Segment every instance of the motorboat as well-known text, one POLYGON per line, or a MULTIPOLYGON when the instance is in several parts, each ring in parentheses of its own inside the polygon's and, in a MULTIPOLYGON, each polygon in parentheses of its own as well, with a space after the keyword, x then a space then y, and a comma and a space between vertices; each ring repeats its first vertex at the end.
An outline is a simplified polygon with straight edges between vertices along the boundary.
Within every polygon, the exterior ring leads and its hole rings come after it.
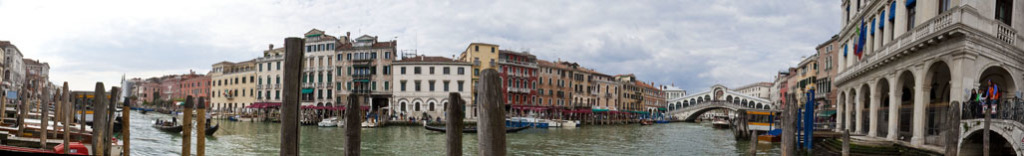
POLYGON ((318 126, 323 127, 334 127, 338 125, 338 121, 339 122, 337 117, 329 117, 331 118, 323 119, 320 123, 319 121, 318 126))
POLYGON ((576 127, 580 126, 579 121, 573 120, 544 119, 537 118, 531 117, 511 117, 506 120, 506 127, 518 127, 529 126, 537 128, 562 127, 576 127))
POLYGON ((717 129, 727 129, 731 127, 731 125, 728 121, 723 118, 716 118, 712 123, 713 127, 717 129))

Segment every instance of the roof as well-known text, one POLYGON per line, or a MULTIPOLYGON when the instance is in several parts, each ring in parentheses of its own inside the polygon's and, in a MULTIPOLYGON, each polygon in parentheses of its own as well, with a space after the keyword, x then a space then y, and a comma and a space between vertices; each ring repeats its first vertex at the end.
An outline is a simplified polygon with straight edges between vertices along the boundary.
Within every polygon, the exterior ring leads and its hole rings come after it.
POLYGON ((508 50, 499 50, 499 53, 511 54, 515 55, 524 56, 532 58, 536 58, 536 56, 531 54, 528 52, 519 52, 508 50))
POLYGON ((400 60, 394 61, 394 64, 459 64, 472 65, 468 62, 465 62, 454 60, 453 59, 440 56, 425 56, 421 55, 419 56, 412 57, 406 58, 404 58, 400 60))
POLYGON ((675 86, 665 86, 665 89, 662 89, 667 91, 670 90, 675 90, 682 91, 684 90, 675 86))
POLYGON ((474 43, 470 43, 470 45, 480 45, 495 46, 499 46, 495 44, 486 43, 478 42, 472 42, 474 43))

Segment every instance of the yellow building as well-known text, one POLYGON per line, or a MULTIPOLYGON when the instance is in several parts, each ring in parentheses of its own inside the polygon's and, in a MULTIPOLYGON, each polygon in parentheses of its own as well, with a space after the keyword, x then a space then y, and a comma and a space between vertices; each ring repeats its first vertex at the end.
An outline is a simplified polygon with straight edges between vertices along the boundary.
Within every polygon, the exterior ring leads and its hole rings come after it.
POLYGON ((210 105, 212 110, 229 111, 236 111, 246 106, 251 105, 256 102, 255 88, 257 84, 256 79, 256 69, 255 60, 234 63, 225 61, 213 65, 210 73, 211 81, 211 98, 210 105))
POLYGON ((472 63, 473 74, 472 75, 472 83, 470 91, 473 95, 473 102, 469 102, 471 106, 475 106, 476 93, 475 90, 477 84, 482 70, 489 69, 496 69, 499 55, 499 45, 492 44, 486 43, 471 43, 460 55, 458 59, 459 61, 468 62, 472 63))

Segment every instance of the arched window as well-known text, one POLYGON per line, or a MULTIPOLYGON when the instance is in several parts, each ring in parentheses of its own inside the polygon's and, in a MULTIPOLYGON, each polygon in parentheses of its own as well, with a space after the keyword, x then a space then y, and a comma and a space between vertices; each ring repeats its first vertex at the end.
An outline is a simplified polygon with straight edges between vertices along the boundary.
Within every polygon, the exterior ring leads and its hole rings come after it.
POLYGON ((434 102, 430 102, 428 105, 428 111, 435 111, 435 107, 433 106, 435 106, 434 102))
POLYGON ((400 110, 404 112, 405 110, 406 112, 406 102, 402 101, 404 102, 400 102, 400 110))
POLYGON ((418 102, 417 101, 414 105, 414 111, 421 111, 420 107, 420 103, 418 102))

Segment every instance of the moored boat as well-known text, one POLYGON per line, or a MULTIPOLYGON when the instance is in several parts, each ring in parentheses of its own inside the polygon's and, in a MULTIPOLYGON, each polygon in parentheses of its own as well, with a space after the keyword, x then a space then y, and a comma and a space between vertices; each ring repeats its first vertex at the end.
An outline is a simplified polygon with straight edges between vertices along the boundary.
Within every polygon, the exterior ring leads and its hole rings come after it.
POLYGON ((645 120, 641 120, 640 123, 640 125, 652 125, 654 122, 652 120, 646 119, 645 120))
POLYGON ((326 119, 325 119, 318 123, 318 126, 323 127, 335 127, 339 124, 338 123, 337 117, 331 117, 326 119))
MULTIPOLYGON (((530 128, 529 126, 524 126, 520 127, 506 127, 506 133, 514 133, 530 128)), ((435 131, 444 133, 447 129, 445 127, 423 126, 428 130, 435 131)), ((463 128, 462 133, 477 133, 478 129, 474 127, 472 128, 463 128)))
POLYGON ((712 122, 713 127, 717 129, 727 129, 731 127, 730 123, 727 120, 720 118, 716 119, 712 122))

